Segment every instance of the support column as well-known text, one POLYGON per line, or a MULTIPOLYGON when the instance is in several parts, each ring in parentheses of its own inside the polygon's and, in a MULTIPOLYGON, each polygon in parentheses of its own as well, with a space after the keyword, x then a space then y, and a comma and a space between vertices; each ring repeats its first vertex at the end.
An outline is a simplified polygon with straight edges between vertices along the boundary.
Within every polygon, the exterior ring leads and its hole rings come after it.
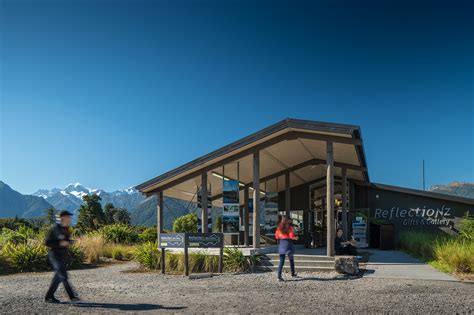
POLYGON ((333 143, 329 141, 327 143, 327 192, 326 196, 327 212, 327 256, 334 256, 335 227, 334 214, 334 172, 333 149, 333 143))
POLYGON ((202 213, 201 217, 202 225, 201 223, 202 228, 201 229, 202 233, 208 233, 208 201, 207 172, 203 172, 201 176, 201 201, 202 213))
POLYGON ((291 216, 290 215, 290 209, 291 205, 290 194, 291 196, 290 189, 290 172, 286 172, 285 175, 285 212, 287 217, 291 216))
POLYGON ((249 189, 248 187, 244 187, 244 209, 243 207, 244 212, 243 216, 244 234, 244 244, 247 248, 249 245, 249 189))
POLYGON ((253 155, 253 248, 260 248, 260 219, 259 221, 260 213, 260 166, 259 151, 256 151, 253 155))
POLYGON ((163 191, 159 190, 157 194, 157 219, 157 226, 158 242, 159 240, 159 236, 163 231, 163 218, 164 204, 163 191))
POLYGON ((348 241, 349 230, 348 232, 348 223, 347 202, 347 181, 346 168, 342 168, 342 218, 343 238, 348 241))

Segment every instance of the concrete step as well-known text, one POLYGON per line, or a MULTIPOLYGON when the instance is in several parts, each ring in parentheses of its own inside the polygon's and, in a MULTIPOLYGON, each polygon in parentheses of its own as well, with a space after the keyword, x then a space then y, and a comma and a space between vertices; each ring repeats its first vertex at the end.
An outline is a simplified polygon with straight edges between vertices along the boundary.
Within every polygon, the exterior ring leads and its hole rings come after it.
MULTIPOLYGON (((335 270, 334 266, 330 267, 310 266, 295 266, 295 270, 297 273, 300 272, 330 272, 335 271, 335 270)), ((278 266, 268 266, 268 270, 269 268, 271 272, 272 271, 276 272, 278 268, 278 266)), ((290 271, 290 266, 286 264, 282 267, 284 271, 290 271)))
MULTIPOLYGON (((295 266, 313 266, 326 267, 330 267, 334 268, 334 261, 329 261, 303 260, 294 260, 295 266)), ((279 260, 262 260, 262 265, 272 266, 278 266, 279 262, 279 260)), ((285 261, 285 265, 288 264, 289 266, 289 261, 287 258, 285 261)))
MULTIPOLYGON (((295 254, 294 256, 295 262, 296 260, 301 261, 329 261, 334 263, 335 260, 334 257, 318 255, 307 255, 295 254)), ((267 257, 271 260, 279 260, 279 255, 277 254, 266 254, 267 257)))

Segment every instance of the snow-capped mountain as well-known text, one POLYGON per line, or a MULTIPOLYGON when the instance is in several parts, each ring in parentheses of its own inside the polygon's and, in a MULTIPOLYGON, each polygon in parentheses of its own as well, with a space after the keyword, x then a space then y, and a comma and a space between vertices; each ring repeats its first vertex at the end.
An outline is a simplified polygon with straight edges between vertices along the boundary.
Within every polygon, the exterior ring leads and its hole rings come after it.
POLYGON ((90 194, 96 194, 100 196, 102 205, 109 203, 112 203, 115 207, 128 209, 129 211, 133 211, 144 198, 141 193, 140 193, 132 187, 126 189, 118 190, 111 192, 107 192, 101 189, 85 187, 79 183, 71 183, 63 189, 58 188, 54 188, 50 190, 44 189, 39 190, 32 195, 42 197, 56 208, 70 211, 76 214, 78 209, 83 203, 82 196, 90 194))

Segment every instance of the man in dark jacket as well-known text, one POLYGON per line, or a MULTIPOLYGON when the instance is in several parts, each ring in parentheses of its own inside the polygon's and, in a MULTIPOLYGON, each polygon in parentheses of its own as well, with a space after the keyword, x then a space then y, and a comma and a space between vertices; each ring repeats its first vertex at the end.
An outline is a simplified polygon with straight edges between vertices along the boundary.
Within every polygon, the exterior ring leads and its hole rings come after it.
POLYGON ((67 211, 60 211, 60 222, 56 224, 50 229, 45 242, 49 248, 49 252, 48 254, 50 262, 54 270, 54 276, 48 291, 45 297, 45 301, 51 303, 59 303, 60 301, 53 296, 61 282, 62 282, 71 301, 76 303, 79 299, 68 282, 68 276, 65 261, 67 258, 68 248, 72 243, 69 230, 68 228, 71 223, 71 213, 67 211))

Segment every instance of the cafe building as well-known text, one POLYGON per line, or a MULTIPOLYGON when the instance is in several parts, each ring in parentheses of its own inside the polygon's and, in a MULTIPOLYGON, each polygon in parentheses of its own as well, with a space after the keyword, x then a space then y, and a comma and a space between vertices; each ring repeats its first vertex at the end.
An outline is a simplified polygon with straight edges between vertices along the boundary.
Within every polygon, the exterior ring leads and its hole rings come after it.
POLYGON ((464 198, 370 182, 361 129, 355 125, 328 123, 288 118, 236 141, 138 185, 137 189, 147 196, 158 195, 157 226, 159 234, 163 232, 164 196, 185 200, 199 205, 200 230, 205 233, 213 231, 225 232, 225 243, 258 249, 275 243, 274 235, 277 222, 283 214, 292 218, 300 244, 310 247, 324 247, 328 256, 334 256, 334 240, 337 227, 343 228, 345 237, 354 237, 360 247, 391 248, 395 246, 401 232, 423 230, 456 233, 462 216, 467 212, 473 213, 474 199, 464 198))

